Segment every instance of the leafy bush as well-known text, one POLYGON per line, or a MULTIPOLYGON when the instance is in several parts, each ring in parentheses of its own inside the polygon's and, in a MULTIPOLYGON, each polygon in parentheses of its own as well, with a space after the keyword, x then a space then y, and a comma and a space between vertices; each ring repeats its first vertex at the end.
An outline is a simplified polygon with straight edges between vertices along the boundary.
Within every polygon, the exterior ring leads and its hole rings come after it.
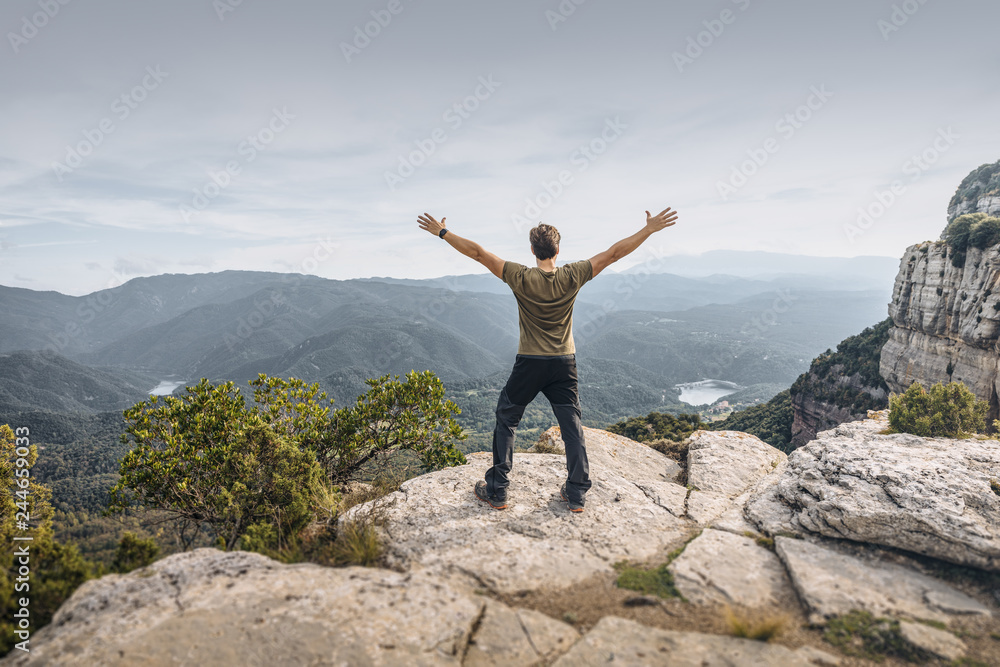
POLYGON ((957 267, 963 267, 968 248, 984 249, 1000 243, 1000 219, 991 217, 984 213, 974 213, 959 216, 950 222, 942 234, 942 238, 946 241, 951 251, 952 264, 957 267))
POLYGON ((247 401, 231 381, 215 387, 205 378, 181 397, 153 397, 125 411, 126 429, 122 442, 133 446, 121 461, 120 481, 111 489, 110 511, 123 512, 133 507, 160 512, 171 523, 186 550, 203 530, 209 531, 221 548, 234 549, 245 536, 245 547, 267 552, 295 547, 297 534, 318 514, 332 521, 336 499, 330 488, 362 475, 378 476, 393 465, 393 456, 406 451, 416 455, 425 469, 434 469, 466 461, 451 441, 462 437, 460 427, 451 417, 458 409, 449 401, 443 401, 444 386, 432 373, 411 372, 403 383, 388 376, 367 381, 371 389, 352 406, 334 411, 317 385, 261 375, 250 383, 255 388, 252 401, 247 401))
POLYGON ((962 382, 936 383, 928 391, 915 381, 903 394, 893 394, 889 399, 890 407, 889 420, 891 432, 908 433, 926 437, 959 437, 985 431, 985 418, 990 406, 986 401, 980 401, 962 382))
POLYGON ((125 532, 120 541, 112 566, 113 571, 124 574, 138 568, 144 567, 152 563, 159 553, 159 547, 153 539, 144 539, 131 532, 125 532))
POLYGON ((666 439, 676 442, 682 441, 688 437, 695 431, 706 427, 698 414, 681 414, 677 416, 656 412, 651 412, 645 417, 634 417, 614 424, 608 427, 607 431, 627 437, 638 442, 647 442, 655 440, 666 439))

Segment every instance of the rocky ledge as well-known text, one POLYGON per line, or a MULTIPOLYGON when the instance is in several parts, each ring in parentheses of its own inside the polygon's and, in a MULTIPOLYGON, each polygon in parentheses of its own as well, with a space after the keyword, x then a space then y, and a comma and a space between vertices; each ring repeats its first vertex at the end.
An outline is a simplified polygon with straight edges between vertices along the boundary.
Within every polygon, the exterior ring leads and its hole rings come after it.
POLYGON ((190 664, 544 665, 651 664, 796 665, 839 664, 830 651, 647 626, 610 612, 592 626, 577 626, 507 602, 544 591, 558 593, 595 577, 608 579, 619 560, 668 566, 683 598, 663 616, 728 605, 768 613, 789 612, 818 625, 857 610, 897 620, 901 640, 949 661, 966 654, 970 626, 985 637, 996 630, 996 601, 988 590, 953 578, 943 581, 927 563, 950 561, 989 571, 997 570, 1000 502, 990 483, 1000 475, 1000 441, 928 439, 882 433, 887 415, 873 412, 870 419, 838 426, 787 457, 749 434, 699 431, 689 441, 684 487, 678 462, 644 445, 601 431, 586 429, 594 485, 583 514, 570 514, 557 493, 566 472, 557 428, 542 436, 538 453, 516 454, 508 510, 496 511, 476 500, 471 489, 489 465, 489 455, 472 455, 468 464, 408 480, 397 493, 354 509, 344 520, 377 512, 388 568, 331 568, 310 564, 284 565, 257 554, 203 549, 171 556, 128 575, 110 575, 84 584, 62 607, 51 624, 34 634, 31 655, 15 651, 3 664, 73 665, 190 664))

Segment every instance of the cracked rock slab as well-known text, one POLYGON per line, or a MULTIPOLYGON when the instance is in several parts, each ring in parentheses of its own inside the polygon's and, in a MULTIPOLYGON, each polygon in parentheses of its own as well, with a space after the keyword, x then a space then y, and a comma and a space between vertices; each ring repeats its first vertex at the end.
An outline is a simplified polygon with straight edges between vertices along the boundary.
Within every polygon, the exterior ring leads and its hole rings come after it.
POLYGON ((900 633, 903 639, 913 645, 935 656, 951 661, 957 660, 965 655, 966 645, 957 637, 950 632, 919 623, 914 623, 903 621, 900 624, 900 633))
POLYGON ((818 438, 790 454, 787 469, 776 484, 750 501, 747 512, 767 533, 808 533, 894 547, 960 564, 1000 572, 1000 499, 991 487, 991 481, 1000 477, 1000 440, 925 438, 907 434, 880 434, 887 424, 886 413, 880 412, 870 419, 844 424, 819 434, 818 438))
POLYGON ((752 640, 690 632, 671 631, 648 627, 626 619, 610 616, 603 618, 567 653, 554 663, 554 667, 592 667, 611 665, 626 667, 648 667, 652 665, 675 665, 679 667, 726 666, 752 665, 762 667, 813 667, 808 658, 785 647, 752 640))
MULTIPOLYGON (((570 513, 558 493, 567 476, 564 455, 517 453, 514 458, 507 510, 494 510, 473 495, 474 484, 483 478, 493 459, 487 452, 469 455, 469 464, 429 473, 405 482, 400 491, 377 502, 385 518, 381 526, 388 561, 393 568, 437 574, 456 583, 506 593, 566 587, 600 572, 612 572, 612 565, 621 560, 645 561, 665 552, 685 537, 692 524, 683 517, 687 490, 673 481, 680 470, 674 461, 644 445, 600 430, 585 429, 593 487, 586 496, 586 510, 580 514, 570 513)), ((373 507, 369 504, 355 509, 361 513, 373 507)))
POLYGON ((752 435, 737 431, 718 431, 698 430, 689 439, 688 460, 688 484, 697 491, 718 493, 731 499, 743 493, 771 472, 788 457, 784 453, 752 435))
POLYGON ((483 609, 484 602, 459 593, 443 583, 427 577, 359 567, 336 569, 310 564, 284 565, 258 554, 205 548, 170 556, 126 575, 108 575, 85 583, 60 607, 51 624, 33 634, 30 655, 16 650, 2 662, 6 665, 74 665, 201 664, 264 666, 284 664, 460 665, 471 632, 483 609))
POLYGON ((950 623, 957 616, 970 614, 990 616, 990 610, 979 602, 941 581, 897 564, 865 560, 799 539, 776 537, 775 544, 777 553, 784 563, 799 597, 808 608, 812 623, 822 623, 835 616, 845 615, 854 610, 868 611, 874 615, 935 621, 950 623))
POLYGON ((753 539, 726 532, 708 529, 687 545, 681 555, 672 562, 668 568, 673 574, 676 587, 688 601, 698 605, 735 604, 753 608, 782 606, 794 603, 795 595, 781 562, 773 552, 756 544, 753 539))
POLYGON ((477 630, 471 641, 463 663, 464 667, 490 667, 494 666, 525 667, 546 664, 552 659, 567 651, 579 637, 579 633, 571 626, 531 610, 512 609, 496 601, 487 600, 486 608, 477 630))

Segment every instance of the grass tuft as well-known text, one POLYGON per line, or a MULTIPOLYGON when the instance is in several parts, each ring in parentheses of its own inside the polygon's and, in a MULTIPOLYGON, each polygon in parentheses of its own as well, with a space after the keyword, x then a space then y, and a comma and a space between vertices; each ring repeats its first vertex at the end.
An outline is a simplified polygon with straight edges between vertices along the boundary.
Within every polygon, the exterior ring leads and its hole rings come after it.
POLYGON ((371 566, 375 564, 382 554, 382 546, 373 521, 360 518, 342 523, 337 532, 337 536, 332 545, 330 553, 331 559, 335 564, 344 566, 351 565, 371 566))
POLYGON ((616 583, 618 587, 664 598, 683 598, 679 591, 675 587, 672 573, 668 569, 668 563, 652 569, 647 569, 620 563, 615 566, 618 573, 616 583))
POLYGON ((738 611, 726 605, 722 611, 731 636, 767 642, 778 637, 786 631, 791 621, 787 614, 770 614, 757 611, 752 612, 742 609, 738 611))

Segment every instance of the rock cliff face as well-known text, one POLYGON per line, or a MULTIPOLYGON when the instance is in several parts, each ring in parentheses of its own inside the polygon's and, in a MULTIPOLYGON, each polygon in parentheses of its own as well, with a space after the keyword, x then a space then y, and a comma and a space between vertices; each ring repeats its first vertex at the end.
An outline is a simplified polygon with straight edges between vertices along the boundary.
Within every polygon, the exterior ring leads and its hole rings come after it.
POLYGON ((814 439, 818 433, 842 423, 865 418, 869 410, 886 408, 888 399, 888 388, 879 373, 881 349, 887 341, 892 322, 888 319, 842 341, 835 351, 822 354, 813 361, 808 372, 799 377, 791 388, 793 417, 790 446, 797 448, 814 439))
POLYGON ((849 376, 840 375, 833 378, 821 378, 811 371, 805 375, 805 387, 792 394, 793 420, 791 446, 797 448, 814 439, 820 431, 827 430, 845 422, 862 418, 872 404, 876 407, 881 407, 887 404, 888 394, 882 386, 870 386, 857 374, 849 376), (871 401, 860 408, 855 408, 852 402, 842 406, 836 399, 823 400, 823 396, 839 390, 853 396, 868 396, 871 401), (825 391, 818 391, 814 386, 824 384, 825 391))
MULTIPOLYGON (((880 372, 891 392, 902 392, 915 380, 926 386, 939 382, 962 381, 980 398, 990 402, 989 421, 999 416, 997 383, 1000 376, 1000 292, 1000 251, 1000 245, 983 248, 968 246, 964 262, 955 267, 952 257, 953 251, 945 240, 910 245, 902 257, 888 312, 894 326, 882 351, 880 372)), ((965 214, 982 213, 992 216, 1000 216, 1000 166, 999 162, 981 166, 965 178, 948 206, 948 223, 965 214)))
POLYGON ((881 373, 892 392, 903 392, 914 380, 928 386, 938 382, 962 381, 981 399, 989 401, 991 406, 990 420, 998 417, 997 384, 1000 374, 1000 245, 982 249, 969 247, 964 267, 954 267, 949 257, 949 249, 944 240, 911 245, 902 258, 889 310, 894 325, 881 355, 881 373))

